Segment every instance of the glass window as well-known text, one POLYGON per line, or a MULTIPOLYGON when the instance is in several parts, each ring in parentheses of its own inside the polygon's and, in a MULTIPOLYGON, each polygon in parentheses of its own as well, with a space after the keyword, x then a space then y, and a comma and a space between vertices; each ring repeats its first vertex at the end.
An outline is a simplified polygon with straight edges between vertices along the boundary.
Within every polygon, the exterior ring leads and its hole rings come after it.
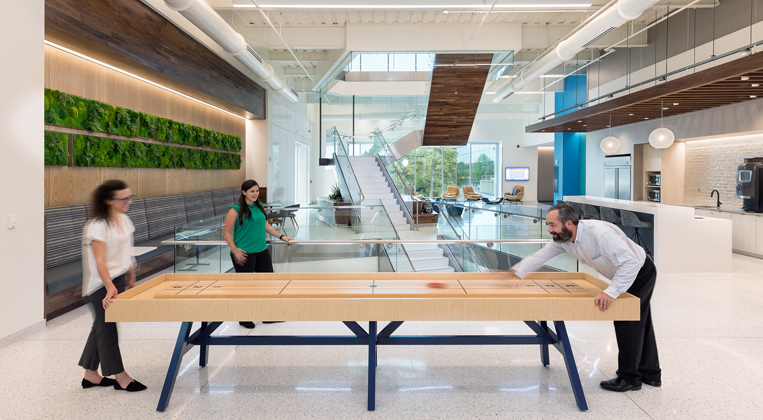
POLYGON ((416 54, 416 71, 431 71, 433 68, 434 54, 416 54))
POLYGON ((390 71, 416 71, 416 54, 390 54, 390 71))
POLYGON ((360 65, 360 71, 388 71, 389 59, 389 54, 361 54, 360 65))

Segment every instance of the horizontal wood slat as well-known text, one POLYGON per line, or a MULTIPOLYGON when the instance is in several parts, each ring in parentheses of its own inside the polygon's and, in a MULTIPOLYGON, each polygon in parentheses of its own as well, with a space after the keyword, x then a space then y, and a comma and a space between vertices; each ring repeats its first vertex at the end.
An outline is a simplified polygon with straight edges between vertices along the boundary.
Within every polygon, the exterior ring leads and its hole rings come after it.
POLYGON ((253 118, 265 118, 265 104, 266 90, 216 54, 139 0, 47 0, 45 4, 46 38, 52 41, 120 67, 146 78, 206 101, 216 101, 215 105, 241 116, 253 118))
POLYGON ((608 128, 610 124, 614 127, 714 108, 763 98, 763 54, 752 54, 711 68, 626 95, 611 99, 606 102, 595 105, 551 119, 527 126, 526 133, 557 132, 590 132, 608 128), (749 81, 740 79, 749 76, 749 81))

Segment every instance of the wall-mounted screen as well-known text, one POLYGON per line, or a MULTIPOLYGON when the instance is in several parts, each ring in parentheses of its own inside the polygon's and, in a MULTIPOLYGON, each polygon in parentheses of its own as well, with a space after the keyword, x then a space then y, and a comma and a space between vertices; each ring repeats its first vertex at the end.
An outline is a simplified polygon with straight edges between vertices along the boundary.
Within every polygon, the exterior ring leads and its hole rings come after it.
POLYGON ((529 181, 529 167, 505 167, 505 181, 529 181))

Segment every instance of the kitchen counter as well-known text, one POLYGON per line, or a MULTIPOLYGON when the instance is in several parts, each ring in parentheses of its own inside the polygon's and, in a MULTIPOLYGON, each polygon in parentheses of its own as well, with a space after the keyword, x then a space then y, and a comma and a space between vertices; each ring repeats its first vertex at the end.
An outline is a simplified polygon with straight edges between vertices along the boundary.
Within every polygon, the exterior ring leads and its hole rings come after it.
MULTIPOLYGON (((731 268, 732 238, 732 223, 729 219, 695 216, 695 208, 688 206, 626 200, 589 196, 565 196, 563 201, 610 208, 619 213, 619 210, 627 210, 638 214, 640 219, 653 219, 654 229, 638 229, 642 231, 652 230, 654 240, 650 249, 659 272, 672 273, 692 273, 729 272, 731 268)), ((632 229, 624 228, 627 235, 632 229)))
POLYGON ((759 217, 763 217, 763 213, 746 212, 737 208, 722 205, 721 207, 717 207, 714 205, 710 205, 695 203, 685 203, 681 204, 677 204, 677 206, 686 207, 690 207, 695 209, 702 210, 715 211, 725 213, 742 214, 746 215, 759 217))

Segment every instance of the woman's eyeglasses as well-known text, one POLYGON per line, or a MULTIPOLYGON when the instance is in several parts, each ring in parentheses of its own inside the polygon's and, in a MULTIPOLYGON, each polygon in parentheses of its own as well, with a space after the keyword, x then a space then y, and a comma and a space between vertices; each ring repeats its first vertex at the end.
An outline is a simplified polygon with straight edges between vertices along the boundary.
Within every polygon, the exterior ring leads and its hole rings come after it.
POLYGON ((120 201, 124 204, 125 204, 132 201, 134 199, 135 195, 131 195, 131 196, 124 198, 118 198, 113 200, 116 201, 120 201))

